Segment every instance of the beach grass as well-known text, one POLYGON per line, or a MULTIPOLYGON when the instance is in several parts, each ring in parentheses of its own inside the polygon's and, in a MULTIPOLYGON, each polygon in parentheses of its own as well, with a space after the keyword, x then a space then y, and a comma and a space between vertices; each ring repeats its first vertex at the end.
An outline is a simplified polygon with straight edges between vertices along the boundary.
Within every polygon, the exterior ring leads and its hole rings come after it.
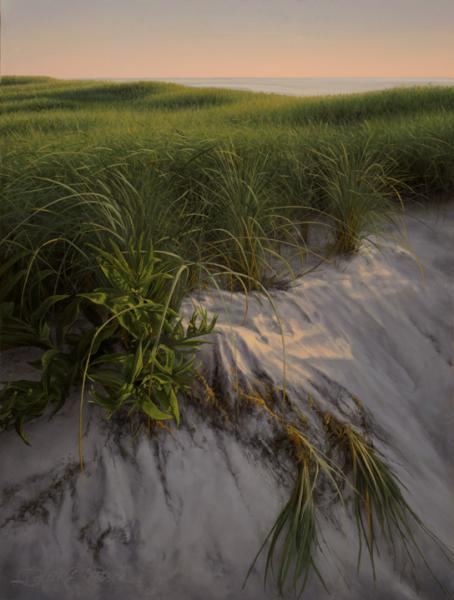
MULTIPOLYGON (((173 251, 188 263, 204 263, 211 272, 227 269, 245 276, 249 290, 255 280, 269 287, 273 280, 294 277, 288 257, 307 253, 307 234, 313 221, 322 221, 332 233, 334 247, 341 251, 357 251, 363 239, 373 234, 401 208, 401 200, 431 200, 454 189, 454 89, 433 87, 402 89, 342 96, 297 99, 283 96, 217 89, 199 89, 159 82, 112 83, 92 81, 61 81, 48 78, 4 77, 1 86, 3 109, 0 118, 3 151, 0 174, 2 186, 0 255, 5 263, 18 250, 37 254, 28 284, 39 267, 58 271, 58 280, 49 276, 55 288, 81 291, 86 266, 80 248, 89 254, 88 245, 101 234, 90 223, 107 218, 120 236, 129 235, 123 221, 141 220, 145 235, 157 250, 173 251)), ((203 285, 204 269, 192 269, 191 286, 203 285)), ((226 287, 233 278, 225 277, 226 287)), ((43 298, 32 294, 38 303, 43 298)))

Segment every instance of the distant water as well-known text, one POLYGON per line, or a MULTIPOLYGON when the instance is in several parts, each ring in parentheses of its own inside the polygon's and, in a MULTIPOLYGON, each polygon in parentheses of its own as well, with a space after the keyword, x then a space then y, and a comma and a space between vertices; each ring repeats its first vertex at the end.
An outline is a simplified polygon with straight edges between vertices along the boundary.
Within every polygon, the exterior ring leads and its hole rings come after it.
POLYGON ((307 96, 337 94, 355 93, 387 89, 397 87, 404 87, 424 85, 443 85, 454 86, 454 78, 301 78, 280 78, 259 77, 255 78, 148 78, 155 80, 173 82, 193 87, 212 87, 254 91, 299 96, 307 96))

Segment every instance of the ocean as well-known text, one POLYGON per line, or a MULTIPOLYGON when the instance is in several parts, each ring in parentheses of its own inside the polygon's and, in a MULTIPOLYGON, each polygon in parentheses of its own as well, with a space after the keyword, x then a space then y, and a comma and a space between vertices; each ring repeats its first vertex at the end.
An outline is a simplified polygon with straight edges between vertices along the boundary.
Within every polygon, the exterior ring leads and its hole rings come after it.
MULTIPOLYGON (((173 82, 193 87, 212 87, 254 91, 299 96, 313 96, 322 95, 356 93, 400 87, 405 87, 425 85, 443 85, 454 86, 454 78, 329 78, 299 77, 285 78, 257 77, 245 78, 241 77, 223 78, 144 78, 140 79, 173 82)), ((137 80, 136 78, 128 78, 115 81, 130 81, 137 80)))

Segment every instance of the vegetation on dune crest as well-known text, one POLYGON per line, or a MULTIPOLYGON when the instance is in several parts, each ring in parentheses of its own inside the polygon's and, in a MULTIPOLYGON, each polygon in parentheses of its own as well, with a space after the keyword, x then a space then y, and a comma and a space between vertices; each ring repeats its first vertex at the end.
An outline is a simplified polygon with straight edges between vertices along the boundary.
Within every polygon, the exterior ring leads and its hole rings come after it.
POLYGON ((379 232, 385 224, 397 224, 397 218, 399 193, 397 189, 398 182, 394 181, 388 174, 391 170, 389 162, 376 155, 366 143, 364 147, 349 149, 342 144, 334 148, 329 146, 325 152, 320 153, 320 163, 318 167, 318 179, 320 183, 320 197, 327 215, 331 221, 335 239, 334 251, 342 253, 353 253, 359 250, 363 241, 373 234, 379 232))
MULTIPOLYGON (((182 301, 191 291, 208 286, 242 292, 261 291, 272 302, 268 289, 286 284, 302 271, 306 254, 321 252, 310 242, 314 226, 327 232, 323 252, 358 252, 364 240, 380 235, 384 226, 395 223, 405 203, 454 190, 454 88, 403 89, 351 96, 301 99, 216 89, 191 89, 173 84, 138 82, 123 84, 60 81, 47 78, 6 77, 2 79, 0 127, 2 142, 0 226, 0 349, 29 345, 40 350, 38 381, 9 381, 0 392, 0 430, 14 427, 26 442, 26 423, 39 415, 57 413, 76 384, 80 386, 80 460, 83 465, 82 438, 87 399, 104 408, 108 417, 117 414, 141 427, 171 420, 180 423, 180 402, 199 377, 196 352, 216 325, 200 307, 182 319, 182 301)), ((258 554, 267 549, 265 575, 274 574, 281 595, 291 586, 302 591, 312 570, 322 578, 316 565, 319 491, 328 484, 341 501, 351 493, 360 546, 366 545, 372 565, 380 541, 402 544, 410 556, 419 549, 412 531, 425 528, 405 500, 399 482, 366 433, 316 409, 329 449, 329 458, 323 454, 285 391, 272 409, 261 394, 242 394, 271 420, 296 470, 294 488, 258 554)), ((227 411, 218 398, 215 405, 227 411)))

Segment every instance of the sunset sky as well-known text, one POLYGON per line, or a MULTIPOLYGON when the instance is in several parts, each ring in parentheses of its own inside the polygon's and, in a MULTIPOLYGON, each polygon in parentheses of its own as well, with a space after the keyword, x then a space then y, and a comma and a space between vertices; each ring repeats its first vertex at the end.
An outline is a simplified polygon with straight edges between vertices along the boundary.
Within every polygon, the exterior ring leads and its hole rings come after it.
POLYGON ((2 0, 2 74, 47 75, 66 78, 101 77, 248 77, 255 76, 286 77, 292 76, 325 77, 454 77, 454 0, 2 0))

